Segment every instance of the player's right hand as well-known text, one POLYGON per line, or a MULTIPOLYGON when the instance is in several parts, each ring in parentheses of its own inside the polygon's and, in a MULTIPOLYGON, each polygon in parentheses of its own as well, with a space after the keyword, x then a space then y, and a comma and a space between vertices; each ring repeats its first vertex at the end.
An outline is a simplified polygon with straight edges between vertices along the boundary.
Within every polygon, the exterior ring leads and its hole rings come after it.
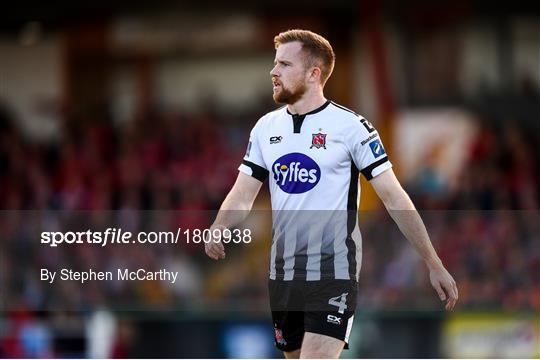
POLYGON ((225 252, 223 243, 221 241, 221 236, 216 237, 213 233, 217 233, 221 234, 224 230, 228 228, 222 225, 212 225, 210 229, 209 236, 204 242, 205 246, 205 251, 207 255, 211 258, 215 260, 224 259, 225 257, 225 252), (219 232, 214 232, 215 229, 219 229, 219 232))

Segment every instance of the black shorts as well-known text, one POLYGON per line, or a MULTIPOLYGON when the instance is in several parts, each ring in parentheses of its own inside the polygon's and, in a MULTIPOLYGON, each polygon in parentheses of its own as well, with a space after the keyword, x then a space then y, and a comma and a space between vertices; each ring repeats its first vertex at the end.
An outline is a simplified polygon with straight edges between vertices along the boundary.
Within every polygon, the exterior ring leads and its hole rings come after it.
POLYGON ((301 280, 285 281, 270 279, 268 283, 273 322, 275 333, 275 346, 282 351, 293 351, 301 348, 304 332, 310 332, 325 335, 341 340, 345 342, 345 349, 348 349, 348 339, 352 326, 357 300, 357 282, 353 280, 332 280, 310 281, 301 280))

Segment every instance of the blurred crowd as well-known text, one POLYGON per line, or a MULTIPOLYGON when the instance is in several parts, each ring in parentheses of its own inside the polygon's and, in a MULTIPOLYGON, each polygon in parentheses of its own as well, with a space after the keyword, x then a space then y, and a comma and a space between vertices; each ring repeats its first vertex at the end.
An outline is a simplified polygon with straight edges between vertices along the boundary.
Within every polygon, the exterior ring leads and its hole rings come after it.
POLYGON ((540 202, 540 154, 540 132, 537 127, 530 129, 515 119, 506 119, 500 122, 478 115, 476 133, 468 150, 468 156, 457 182, 458 186, 452 190, 449 184, 449 179, 442 178, 434 169, 433 158, 429 158, 406 185, 419 209, 494 210, 538 210, 540 202))
POLYGON ((236 169, 245 149, 247 125, 237 118, 227 119, 208 113, 195 115, 154 113, 149 113, 139 117, 124 127, 115 127, 111 122, 101 118, 77 118, 67 120, 60 133, 58 141, 52 144, 35 144, 26 139, 5 112, 0 119, 1 138, 0 147, 0 197, 3 209, 98 210, 130 208, 150 210, 213 209, 218 206, 227 188, 236 176, 236 169))
MULTIPOLYGON (((477 114, 477 131, 468 151, 468 157, 458 179, 456 188, 451 189, 446 179, 440 177, 429 162, 413 176, 406 187, 417 207, 422 210, 432 240, 441 257, 458 282, 460 294, 460 309, 502 309, 510 311, 540 309, 540 195, 540 132, 513 118, 499 121, 477 114)), ((372 239, 382 236, 378 228, 374 233, 365 234, 363 278, 373 286, 366 292, 373 295, 371 303, 375 306, 379 304, 402 304, 408 292, 410 301, 422 302, 418 298, 429 299, 431 291, 425 267, 410 246, 396 245, 402 237, 399 233, 382 237, 393 238, 394 251, 389 251, 372 239), (424 288, 426 293, 420 297, 414 284, 424 288)))
MULTIPOLYGON (((0 117, 0 207, 4 215, 1 219, 0 286, 9 321, 0 324, 3 333, 29 331, 19 319, 30 319, 33 311, 49 309, 86 311, 102 307, 131 310, 180 308, 193 310, 243 308, 262 309, 265 305, 267 267, 270 233, 251 246, 231 247, 227 261, 215 263, 206 258, 201 245, 183 247, 178 251, 166 246, 135 246, 101 249, 91 245, 56 250, 38 245, 39 229, 68 230, 75 225, 63 222, 67 213, 79 217, 77 226, 104 229, 112 223, 134 232, 149 227, 173 230, 182 221, 194 227, 208 227, 212 218, 207 210, 217 210, 234 181, 256 113, 229 117, 208 112, 198 114, 148 113, 121 127, 105 119, 82 118, 67 121, 57 142, 45 144, 28 141, 5 111, 0 117), (39 267, 61 267, 114 269, 120 265, 128 267, 166 268, 180 271, 181 281, 174 285, 152 282, 111 283, 105 286, 90 283, 86 286, 64 282, 51 289, 38 280, 39 267)), ((540 310, 540 196, 539 137, 537 133, 526 133, 515 120, 499 126, 486 119, 481 119, 457 188, 451 190, 428 163, 405 185, 423 215, 435 246, 457 280, 460 292, 459 309, 540 310)), ((360 307, 378 310, 439 309, 438 299, 429 284, 427 271, 420 258, 403 238, 383 210, 360 214, 363 237, 363 266, 360 279, 360 307)), ((35 325, 29 342, 16 345, 0 338, 0 351, 10 356, 33 356, 32 350, 47 340, 45 328, 35 325)))

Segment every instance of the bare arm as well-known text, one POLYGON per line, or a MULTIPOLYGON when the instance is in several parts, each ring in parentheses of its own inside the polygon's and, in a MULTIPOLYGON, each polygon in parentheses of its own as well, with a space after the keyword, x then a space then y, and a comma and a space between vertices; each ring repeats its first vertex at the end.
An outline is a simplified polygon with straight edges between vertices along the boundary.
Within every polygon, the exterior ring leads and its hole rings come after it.
MULTIPOLYGON (((244 220, 251 210, 254 201, 261 187, 262 182, 240 171, 235 183, 223 202, 212 226, 210 230, 217 229, 225 229, 236 225, 244 220)), ((205 250, 207 255, 213 259, 216 260, 225 258, 225 252, 223 244, 218 241, 211 241, 205 244, 205 250)))
POLYGON ((442 301, 447 300, 446 309, 452 310, 458 298, 458 291, 455 281, 445 268, 432 245, 423 222, 414 205, 407 194, 401 186, 392 169, 389 169, 371 180, 371 183, 382 202, 402 233, 415 248, 425 261, 430 271, 430 281, 442 301))

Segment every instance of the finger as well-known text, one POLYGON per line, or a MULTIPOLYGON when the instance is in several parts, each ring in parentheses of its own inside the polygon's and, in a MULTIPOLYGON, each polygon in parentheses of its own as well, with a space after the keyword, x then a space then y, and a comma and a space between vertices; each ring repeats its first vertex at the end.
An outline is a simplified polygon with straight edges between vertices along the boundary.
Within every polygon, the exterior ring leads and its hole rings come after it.
POLYGON ((220 242, 216 242, 218 243, 212 243, 212 247, 217 255, 221 258, 224 258, 225 256, 225 252, 223 244, 220 242))
POLYGON ((205 248, 205 251, 207 255, 208 256, 213 259, 216 260, 217 260, 217 257, 212 250, 212 249, 209 248, 205 248))
POLYGON ((446 289, 449 296, 452 300, 456 301, 458 297, 457 288, 454 282, 453 281, 448 285, 450 286, 445 286, 445 290, 446 289))
POLYGON ((208 246, 211 252, 214 256, 215 261, 216 260, 225 258, 225 253, 223 245, 220 243, 209 243, 208 246))
POLYGON ((218 250, 224 253, 224 246, 222 242, 217 242, 219 243, 215 243, 216 246, 218 250))
POLYGON ((457 302, 459 297, 458 292, 457 286, 454 281, 453 284, 453 288, 452 286, 453 292, 453 296, 452 301, 451 310, 453 310, 457 302))
POLYGON ((453 286, 452 286, 448 305, 447 308, 447 310, 453 310, 454 307, 457 302, 458 297, 457 296, 457 289, 453 286))
POLYGON ((220 256, 220 254, 218 250, 211 244, 210 244, 206 247, 206 251, 208 255, 209 256, 213 259, 217 261, 220 256))
POLYGON ((209 251, 206 251, 207 256, 208 256, 214 260, 217 260, 216 254, 215 256, 212 252, 209 251))
POLYGON ((439 283, 436 283, 432 286, 434 287, 436 291, 439 296, 440 300, 442 301, 446 300, 446 295, 442 288, 441 287, 439 283))
POLYGON ((211 248, 212 254, 213 254, 217 257, 221 257, 223 255, 223 251, 218 248, 219 247, 214 246, 211 248))
POLYGON ((448 296, 448 300, 451 301, 455 302, 457 300, 457 296, 456 287, 455 288, 454 283, 453 281, 446 284, 445 285, 444 283, 443 288, 445 292, 448 296))
POLYGON ((446 306, 446 310, 449 311, 453 310, 455 306, 457 300, 454 298, 450 298, 447 303, 446 306))

